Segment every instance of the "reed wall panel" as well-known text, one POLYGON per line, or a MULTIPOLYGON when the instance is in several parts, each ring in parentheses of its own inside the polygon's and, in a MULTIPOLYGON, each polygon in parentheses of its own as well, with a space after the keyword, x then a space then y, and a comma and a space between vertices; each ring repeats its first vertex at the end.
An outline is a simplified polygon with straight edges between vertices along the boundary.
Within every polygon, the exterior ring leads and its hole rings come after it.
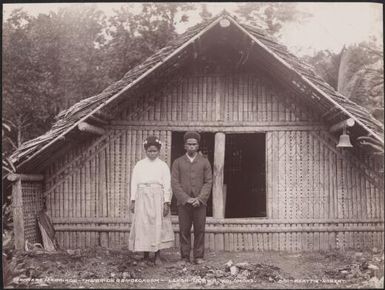
POLYGON ((33 243, 42 243, 41 236, 38 229, 37 217, 38 213, 42 210, 44 205, 42 191, 42 182, 32 182, 22 181, 21 185, 22 185, 23 212, 24 228, 24 237, 28 242, 33 243))
POLYGON ((352 155, 342 149, 336 148, 336 144, 325 131, 276 131, 267 133, 266 137, 267 151, 267 182, 268 218, 275 219, 327 219, 384 218, 384 204, 382 203, 384 191, 383 182, 380 175, 375 176, 370 168, 357 160, 352 155))
MULTIPOLYGON (((160 158, 170 164, 171 132, 163 130, 139 130, 130 128, 125 130, 112 129, 98 140, 94 140, 94 144, 88 144, 89 148, 75 149, 62 159, 55 162, 46 170, 46 189, 44 193, 47 199, 48 214, 52 217, 61 218, 96 218, 100 217, 123 218, 130 218, 129 209, 131 172, 136 162, 145 157, 143 142, 146 137, 153 134, 158 136, 163 142, 160 158)), ((87 241, 90 236, 85 236, 87 241)))
POLYGON ((186 74, 170 81, 164 88, 155 90, 147 93, 137 100, 134 105, 130 105, 119 117, 123 120, 132 121, 158 121, 163 122, 167 121, 212 122, 216 121, 227 122, 253 122, 261 124, 269 122, 296 122, 300 121, 317 122, 320 118, 316 111, 306 106, 300 101, 298 96, 284 89, 270 79, 258 74, 244 73, 245 74, 209 75, 193 75, 186 74), (138 114, 136 111, 143 112, 138 114))

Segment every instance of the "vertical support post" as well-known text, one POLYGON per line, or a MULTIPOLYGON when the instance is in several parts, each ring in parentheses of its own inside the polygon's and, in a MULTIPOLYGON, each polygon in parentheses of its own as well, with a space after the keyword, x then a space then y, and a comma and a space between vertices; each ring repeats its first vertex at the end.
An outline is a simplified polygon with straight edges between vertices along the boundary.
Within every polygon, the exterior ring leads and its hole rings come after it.
POLYGON ((215 117, 216 121, 224 121, 225 112, 225 108, 224 91, 224 78, 221 76, 217 76, 216 79, 217 87, 216 85, 215 96, 215 117))
POLYGON ((22 187, 21 180, 19 177, 12 185, 12 208, 13 220, 15 240, 15 248, 18 250, 23 250, 24 248, 25 235, 24 226, 23 202, 22 199, 22 187))
POLYGON ((214 162, 213 185, 213 218, 224 218, 224 183, 223 185, 224 177, 224 170, 225 148, 225 133, 221 132, 217 132, 215 135, 215 139, 214 162))

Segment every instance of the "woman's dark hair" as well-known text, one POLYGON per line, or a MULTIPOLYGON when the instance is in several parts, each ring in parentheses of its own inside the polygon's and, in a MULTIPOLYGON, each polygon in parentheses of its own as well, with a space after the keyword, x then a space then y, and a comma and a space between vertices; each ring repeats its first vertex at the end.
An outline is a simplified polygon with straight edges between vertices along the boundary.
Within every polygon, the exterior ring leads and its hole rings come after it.
POLYGON ((147 137, 143 144, 143 145, 146 151, 150 146, 155 146, 160 150, 162 145, 161 141, 155 136, 151 136, 147 137))

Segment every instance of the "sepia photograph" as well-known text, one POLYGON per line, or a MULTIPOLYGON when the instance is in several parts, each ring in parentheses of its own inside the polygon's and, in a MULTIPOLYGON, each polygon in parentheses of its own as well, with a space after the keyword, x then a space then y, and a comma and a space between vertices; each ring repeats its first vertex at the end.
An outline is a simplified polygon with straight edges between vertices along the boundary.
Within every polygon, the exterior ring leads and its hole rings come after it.
POLYGON ((384 107, 383 4, 372 2, 59 2, 34 3, 7 1, 2 7, 2 288, 38 289, 313 289, 384 288, 384 107))

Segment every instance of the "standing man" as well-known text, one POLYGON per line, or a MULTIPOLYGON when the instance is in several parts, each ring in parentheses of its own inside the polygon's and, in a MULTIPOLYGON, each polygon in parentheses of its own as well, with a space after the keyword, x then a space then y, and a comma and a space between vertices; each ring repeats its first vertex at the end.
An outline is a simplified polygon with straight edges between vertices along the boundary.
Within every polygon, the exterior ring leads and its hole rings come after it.
POLYGON ((186 154, 178 158, 173 162, 172 169, 171 183, 173 192, 176 196, 178 208, 178 213, 180 232, 180 247, 182 262, 190 262, 191 240, 191 228, 194 224, 194 244, 193 251, 194 263, 199 264, 204 263, 204 244, 206 213, 206 207, 207 201, 211 192, 212 184, 212 173, 211 166, 208 160, 200 154, 198 154, 199 144, 201 138, 199 133, 195 132, 186 132, 184 135, 184 145, 186 154))

